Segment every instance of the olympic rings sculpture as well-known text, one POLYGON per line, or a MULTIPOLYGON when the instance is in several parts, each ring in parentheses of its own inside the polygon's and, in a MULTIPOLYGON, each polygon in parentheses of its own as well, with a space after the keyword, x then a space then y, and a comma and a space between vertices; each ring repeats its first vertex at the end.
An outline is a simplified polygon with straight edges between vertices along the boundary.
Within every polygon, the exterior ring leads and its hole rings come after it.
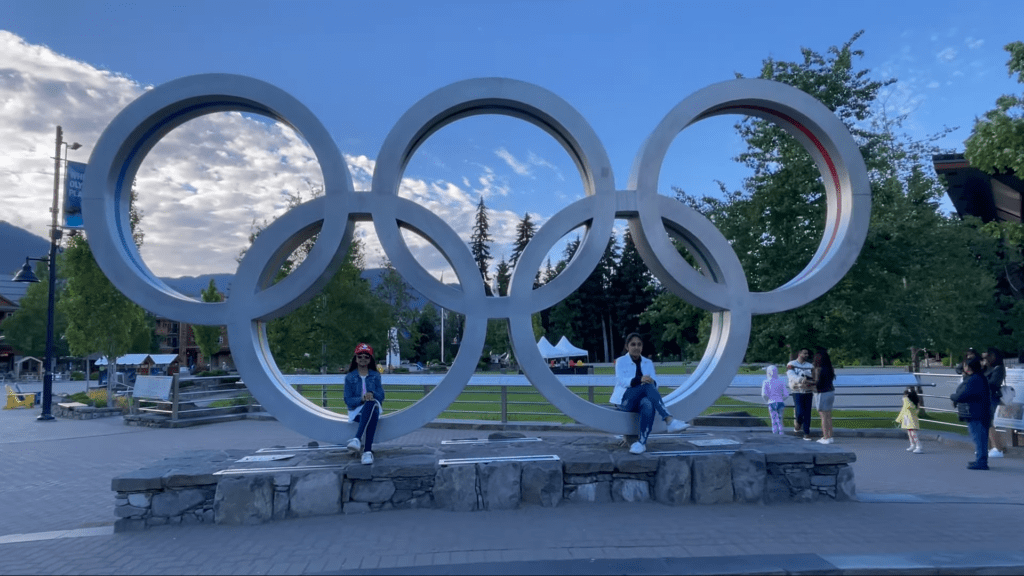
POLYGON ((801 306, 826 293, 852 266, 865 239, 870 215, 870 189, 866 169, 855 142, 840 120, 812 96, 786 85, 759 79, 732 80, 702 88, 676 105, 647 138, 636 158, 626 190, 617 190, 606 150, 585 119, 563 99, 536 85, 504 78, 471 79, 451 84, 424 97, 401 117, 382 144, 369 192, 355 192, 345 161, 325 128, 305 106, 277 87, 252 78, 220 73, 181 78, 150 90, 121 111, 103 132, 92 153, 82 195, 84 220, 96 260, 106 275, 127 296, 152 313, 194 324, 227 326, 236 365, 250 391, 270 413, 291 429, 320 441, 342 443, 355 432, 347 417, 307 402, 283 377, 272 356, 266 336, 266 323, 301 306, 325 286, 346 255, 355 221, 372 221, 384 250, 404 279, 429 300, 466 316, 463 343, 449 372, 435 389, 416 404, 381 418, 377 438, 382 441, 413 432, 442 413, 466 386, 481 355, 488 318, 508 318, 514 353, 528 379, 551 403, 578 422, 613 433, 633 433, 635 416, 581 400, 554 376, 540 354, 533 337, 531 315, 558 303, 577 289, 597 265, 618 217, 626 219, 643 260, 667 290, 714 315, 711 338, 703 359, 686 383, 664 398, 675 417, 690 420, 712 404, 728 387, 747 349, 752 315, 780 312, 801 306), (309 142, 323 170, 325 194, 290 210, 260 234, 239 264, 226 302, 203 303, 176 292, 148 270, 130 236, 128 204, 131 183, 146 153, 173 128, 201 115, 226 111, 260 114, 289 125, 309 142), (827 195, 827 222, 821 243, 808 265, 788 283, 770 292, 750 293, 740 261, 727 240, 711 222, 679 201, 656 194, 661 165, 675 136, 695 121, 722 114, 753 115, 787 129, 808 151, 821 172, 827 195), (468 246, 443 219, 397 193, 405 168, 416 150, 432 133, 457 120, 482 113, 517 117, 544 129, 564 147, 579 169, 587 196, 554 214, 537 232, 520 257, 506 297, 488 297, 468 246), (401 236, 402 227, 425 237, 448 261, 458 276, 459 288, 442 284, 418 263, 401 236), (533 278, 553 244, 579 225, 587 230, 574 257, 554 280, 534 290, 533 278), (274 285, 274 274, 293 249, 318 232, 314 247, 300 267, 274 285), (679 240, 698 261, 700 272, 683 260, 669 237, 679 240))

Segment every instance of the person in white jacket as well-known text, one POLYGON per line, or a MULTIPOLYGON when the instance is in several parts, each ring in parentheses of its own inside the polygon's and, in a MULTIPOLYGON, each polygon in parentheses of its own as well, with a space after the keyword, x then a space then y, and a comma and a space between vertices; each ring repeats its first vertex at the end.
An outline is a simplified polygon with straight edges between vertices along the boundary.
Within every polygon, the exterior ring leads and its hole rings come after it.
POLYGON ((626 354, 616 360, 616 384, 609 402, 617 406, 620 410, 639 413, 639 439, 630 446, 630 453, 641 454, 646 450, 646 443, 653 426, 655 412, 661 415, 667 425, 668 432, 675 433, 687 429, 689 425, 673 417, 668 411, 657 388, 654 365, 651 360, 641 355, 643 348, 643 340, 639 334, 633 333, 626 337, 626 354))
POLYGON ((814 388, 809 382, 813 371, 813 365, 808 360, 810 356, 810 350, 802 347, 795 360, 791 360, 787 365, 787 373, 789 385, 794 403, 794 431, 798 436, 802 432, 803 440, 811 440, 810 429, 812 404, 814 388))

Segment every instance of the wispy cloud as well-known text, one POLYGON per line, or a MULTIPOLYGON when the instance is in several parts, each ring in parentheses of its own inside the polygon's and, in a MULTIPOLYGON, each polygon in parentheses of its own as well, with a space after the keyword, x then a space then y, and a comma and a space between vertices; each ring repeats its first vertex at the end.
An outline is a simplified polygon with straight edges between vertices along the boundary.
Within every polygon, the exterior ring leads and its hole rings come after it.
POLYGON ((502 147, 495 151, 495 155, 502 159, 515 173, 521 176, 530 176, 531 172, 529 166, 525 163, 521 162, 507 150, 503 147, 502 147))
POLYGON ((951 47, 947 47, 939 52, 935 57, 941 62, 951 62, 956 59, 958 53, 955 49, 951 47))
POLYGON ((965 43, 969 49, 976 49, 981 47, 984 43, 984 39, 976 39, 972 37, 968 37, 965 39, 965 43))
POLYGON ((528 162, 533 165, 550 169, 559 181, 565 181, 565 178, 559 167, 531 151, 528 154, 528 162))

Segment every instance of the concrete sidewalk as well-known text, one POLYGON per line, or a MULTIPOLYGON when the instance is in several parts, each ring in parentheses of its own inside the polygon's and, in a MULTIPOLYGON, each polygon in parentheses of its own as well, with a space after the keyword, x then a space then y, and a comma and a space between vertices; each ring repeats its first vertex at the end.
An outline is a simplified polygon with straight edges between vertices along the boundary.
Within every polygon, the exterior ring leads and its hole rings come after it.
MULTIPOLYGON (((1024 459, 1017 453, 991 461, 988 473, 965 470, 972 449, 962 436, 925 434, 925 454, 906 453, 906 438, 897 430, 870 432, 868 437, 837 434, 837 442, 853 449, 859 458, 854 467, 860 502, 840 503, 668 507, 660 504, 563 505, 553 509, 526 507, 517 510, 467 513, 415 510, 291 520, 251 527, 201 525, 168 527, 114 535, 111 478, 162 458, 201 448, 244 448, 302 444, 309 441, 274 421, 244 421, 173 430, 123 426, 120 419, 36 422, 36 409, 0 412, 0 574, 127 574, 372 573, 459 574, 482 573, 858 573, 892 571, 912 573, 1024 573, 1018 526, 1024 509, 1024 459)), ((423 444, 450 438, 486 437, 487 430, 426 428, 390 443, 423 444)), ((573 426, 533 435, 580 434, 573 426)))

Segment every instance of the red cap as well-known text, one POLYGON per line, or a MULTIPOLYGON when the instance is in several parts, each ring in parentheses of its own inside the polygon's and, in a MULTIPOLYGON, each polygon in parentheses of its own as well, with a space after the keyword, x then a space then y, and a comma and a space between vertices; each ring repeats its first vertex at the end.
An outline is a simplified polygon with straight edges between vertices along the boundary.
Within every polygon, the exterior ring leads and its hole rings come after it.
POLYGON ((368 353, 371 357, 374 355, 372 347, 367 344, 363 343, 359 343, 356 347, 353 355, 357 355, 361 353, 368 353))

